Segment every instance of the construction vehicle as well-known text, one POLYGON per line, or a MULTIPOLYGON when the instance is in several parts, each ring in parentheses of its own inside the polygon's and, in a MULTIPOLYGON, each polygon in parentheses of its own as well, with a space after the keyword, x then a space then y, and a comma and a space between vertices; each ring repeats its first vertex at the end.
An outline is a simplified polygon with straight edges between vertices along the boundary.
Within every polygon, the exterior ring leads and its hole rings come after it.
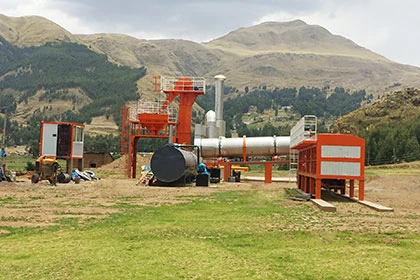
POLYGON ((51 185, 55 186, 57 182, 57 176, 59 172, 61 169, 59 164, 55 156, 40 156, 36 161, 35 168, 34 172, 30 181, 34 184, 38 183, 41 180, 48 180, 51 185))

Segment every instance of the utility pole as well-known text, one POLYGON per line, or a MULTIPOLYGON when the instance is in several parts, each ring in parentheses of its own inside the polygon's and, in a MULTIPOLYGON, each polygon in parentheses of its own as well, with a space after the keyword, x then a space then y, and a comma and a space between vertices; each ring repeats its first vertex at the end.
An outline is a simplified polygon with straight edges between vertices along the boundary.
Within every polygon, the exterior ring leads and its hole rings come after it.
POLYGON ((4 107, 4 119, 3 134, 3 141, 2 145, 3 143, 2 147, 5 148, 6 140, 6 127, 7 121, 6 123, 7 117, 7 107, 4 107))
POLYGON ((4 118, 3 135, 3 141, 1 150, 2 156, 1 154, 2 160, 2 162, 1 167, 4 174, 6 167, 6 160, 5 156, 6 156, 5 152, 6 136, 6 129, 7 111, 7 107, 3 107, 4 111, 4 118))

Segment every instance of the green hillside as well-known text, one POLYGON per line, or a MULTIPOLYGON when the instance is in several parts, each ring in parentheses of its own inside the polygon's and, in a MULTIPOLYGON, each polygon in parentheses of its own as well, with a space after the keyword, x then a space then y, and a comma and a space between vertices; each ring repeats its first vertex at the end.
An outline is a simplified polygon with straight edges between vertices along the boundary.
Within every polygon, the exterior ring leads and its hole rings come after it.
MULTIPOLYGON (((87 47, 73 43, 48 43, 39 47, 19 48, 10 44, 0 36, 0 61, 2 66, 0 70, 0 96, 7 96, 7 104, 0 104, 1 107, 14 102, 27 104, 29 98, 38 95, 39 104, 29 104, 41 108, 57 99, 77 104, 80 98, 85 98, 89 100, 77 111, 72 110, 48 117, 55 120, 60 120, 73 121, 89 123, 92 117, 104 115, 113 116, 118 121, 121 107, 128 101, 139 99, 136 83, 146 72, 146 67, 132 68, 124 66, 118 66, 108 61, 107 56, 90 51, 87 47), (76 89, 80 94, 76 94, 68 89, 76 89), (10 100, 12 94, 14 100, 10 100)), ((14 112, 9 110, 9 114, 14 112)))
MULTIPOLYGON (((245 135, 250 136, 283 135, 289 135, 291 129, 302 116, 307 115, 316 115, 319 119, 319 126, 322 131, 328 131, 330 126, 329 122, 334 121, 339 117, 359 108, 362 104, 371 102, 373 97, 370 93, 368 96, 364 90, 355 92, 351 92, 342 88, 335 88, 331 94, 328 94, 326 89, 322 89, 314 87, 309 88, 305 87, 296 88, 270 89, 263 87, 253 89, 245 94, 235 94, 236 89, 227 87, 224 92, 227 98, 224 104, 224 119, 226 122, 227 133, 229 137, 230 131, 236 131, 239 136, 245 135)), ((214 88, 209 88, 206 94, 197 98, 197 103, 206 111, 210 110, 214 108, 214 88)))
POLYGON ((420 90, 416 89, 407 89, 405 90, 392 93, 385 96, 371 105, 360 108, 338 119, 333 128, 333 132, 348 133, 358 135, 366 140, 366 158, 367 164, 375 165, 380 164, 419 160, 420 158, 420 90))

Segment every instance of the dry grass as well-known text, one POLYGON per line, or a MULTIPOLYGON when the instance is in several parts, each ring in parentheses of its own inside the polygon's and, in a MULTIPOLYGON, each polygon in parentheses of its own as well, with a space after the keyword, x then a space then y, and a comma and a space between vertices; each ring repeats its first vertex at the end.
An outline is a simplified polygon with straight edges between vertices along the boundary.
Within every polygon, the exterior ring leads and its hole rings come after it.
POLYGON ((38 90, 34 96, 28 98, 28 103, 22 102, 17 104, 17 108, 15 113, 12 118, 20 123, 26 123, 25 121, 33 116, 33 113, 37 110, 41 111, 45 116, 59 115, 63 113, 68 110, 72 111, 72 110, 76 111, 86 105, 92 101, 77 88, 72 88, 68 89, 68 93, 76 97, 78 101, 75 103, 69 100, 46 100, 40 101, 40 97, 44 94, 45 90, 38 90), (30 106, 27 105, 30 104, 30 106))
POLYGON ((102 116, 98 117, 93 117, 91 123, 85 125, 85 133, 89 135, 90 136, 103 135, 107 135, 120 136, 120 132, 118 131, 118 127, 115 123, 113 117, 108 118, 108 120, 105 116, 102 116))

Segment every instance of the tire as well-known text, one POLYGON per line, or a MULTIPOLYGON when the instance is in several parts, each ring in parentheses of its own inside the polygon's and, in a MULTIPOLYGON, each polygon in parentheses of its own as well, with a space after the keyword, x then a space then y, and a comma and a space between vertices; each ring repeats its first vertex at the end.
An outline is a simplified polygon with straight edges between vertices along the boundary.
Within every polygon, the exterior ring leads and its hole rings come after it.
POLYGON ((52 172, 55 173, 56 173, 59 167, 59 164, 57 162, 53 162, 55 163, 52 163, 51 168, 52 172))
POLYGON ((34 173, 31 178, 32 185, 33 184, 35 184, 39 182, 40 176, 38 173, 34 173))
POLYGON ((48 179, 49 183, 53 186, 56 186, 57 182, 57 177, 54 173, 53 177, 48 179))

